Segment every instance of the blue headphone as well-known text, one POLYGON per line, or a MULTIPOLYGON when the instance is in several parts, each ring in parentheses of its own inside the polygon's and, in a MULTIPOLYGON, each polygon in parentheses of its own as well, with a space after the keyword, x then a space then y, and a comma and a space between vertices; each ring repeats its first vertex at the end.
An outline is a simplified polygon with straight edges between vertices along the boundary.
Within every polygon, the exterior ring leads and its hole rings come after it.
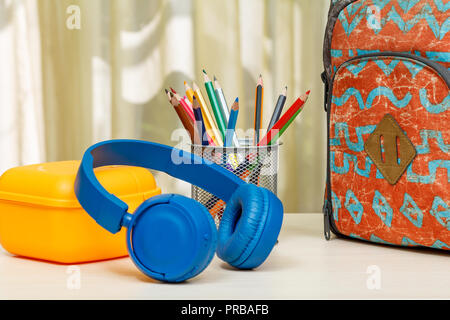
POLYGON ((135 140, 112 140, 95 144, 85 152, 75 182, 75 193, 82 207, 101 226, 112 233, 117 233, 123 227, 127 228, 127 241, 129 254, 136 266, 149 277, 166 282, 180 282, 196 276, 208 266, 217 250, 218 257, 238 269, 253 269, 262 264, 269 255, 276 242, 282 225, 283 215, 283 207, 281 201, 269 190, 246 183, 227 170, 196 155, 161 144, 135 140), (143 202, 132 215, 127 212, 128 206, 115 196, 107 192, 98 181, 94 173, 94 168, 109 165, 123 165, 144 167, 164 172, 206 190, 227 203, 218 231, 212 217, 203 205, 193 199, 173 194, 158 195, 143 202), (176 164, 172 159, 174 154, 177 158, 176 164))

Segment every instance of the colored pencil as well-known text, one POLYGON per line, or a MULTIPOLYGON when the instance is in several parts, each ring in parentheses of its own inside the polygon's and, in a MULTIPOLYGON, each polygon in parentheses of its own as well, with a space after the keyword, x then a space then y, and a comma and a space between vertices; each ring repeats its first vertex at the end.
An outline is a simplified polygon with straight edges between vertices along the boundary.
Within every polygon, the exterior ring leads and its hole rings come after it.
MULTIPOLYGON (((230 114, 226 100, 223 90, 221 87, 219 82, 215 76, 214 75, 214 80, 215 90, 216 96, 219 103, 220 109, 226 126, 228 127, 229 117, 230 119, 230 114)), ((236 147, 240 147, 240 145, 235 132, 234 132, 233 137, 233 145, 236 147)))
POLYGON ((230 114, 226 133, 225 144, 226 147, 230 147, 233 146, 233 138, 235 135, 235 129, 238 115, 239 111, 239 100, 237 97, 235 101, 233 104, 230 114))
POLYGON ((281 94, 279 95, 275 108, 268 126, 267 132, 270 130, 279 119, 281 115, 282 111, 286 101, 287 91, 287 85, 283 90, 281 94))
POLYGON ((184 96, 183 95, 182 100, 183 98, 190 107, 191 108, 192 108, 192 104, 187 97, 188 96, 184 96))
POLYGON ((169 104, 171 102, 172 96, 168 90, 166 89, 164 89, 166 94, 168 98, 169 104))
POLYGON ((186 95, 188 99, 192 104, 193 102, 193 97, 195 93, 193 89, 190 87, 186 81, 184 81, 184 83, 186 95))
MULTIPOLYGON (((288 121, 281 129, 278 134, 278 136, 273 139, 272 140, 271 144, 275 143, 283 134, 295 119, 300 113, 303 109, 303 105, 288 121)), ((309 92, 301 98, 303 100, 305 104, 309 96, 309 92)))
POLYGON ((220 85, 220 84, 215 76, 214 77, 214 81, 215 93, 220 109, 221 114, 226 126, 228 125, 228 121, 230 113, 228 107, 223 90, 220 85))
POLYGON ((219 199, 210 210, 210 212, 213 216, 214 218, 219 214, 222 212, 223 214, 223 207, 226 203, 222 200, 219 199))
POLYGON ((176 96, 176 95, 171 92, 168 92, 168 96, 170 102, 174 108, 183 126, 189 134, 192 142, 197 144, 201 141, 195 139, 199 138, 199 134, 194 127, 194 124, 186 111, 179 100, 176 96))
POLYGON ((259 180, 261 172, 263 165, 262 161, 261 163, 260 161, 252 171, 250 175, 249 182, 250 183, 259 186, 259 180))
POLYGON ((276 123, 266 135, 258 144, 258 146, 270 145, 276 142, 278 139, 285 131, 301 111, 310 94, 309 90, 308 92, 297 99, 294 103, 276 123))
POLYGON ((193 85, 193 89, 196 97, 201 107, 203 117, 205 126, 208 133, 213 140, 216 146, 223 146, 223 140, 220 133, 217 128, 213 118, 208 108, 208 106, 205 101, 198 85, 194 82, 193 85))
POLYGON ((174 89, 170 88, 175 97, 180 103, 190 118, 192 122, 195 122, 195 119, 193 111, 191 106, 187 104, 186 100, 181 97, 178 94, 174 89))
POLYGON ((181 104, 188 114, 192 121, 195 121, 194 114, 194 113, 192 110, 192 106, 188 100, 184 98, 186 98, 187 97, 182 97, 176 92, 174 88, 170 87, 170 91, 172 91, 172 92, 181 104))
POLYGON ((202 145, 206 147, 209 143, 208 139, 209 140, 210 138, 208 137, 204 123, 200 105, 195 96, 193 96, 193 110, 195 117, 198 130, 198 131, 201 136, 202 145))
POLYGON ((199 144, 200 142, 199 138, 200 138, 199 134, 194 127, 193 123, 180 103, 172 92, 167 92, 169 91, 165 90, 167 95, 170 99, 170 102, 177 114, 184 127, 188 132, 193 143, 199 144))
POLYGON ((255 103, 255 107, 254 126, 255 134, 254 139, 254 143, 255 145, 259 142, 261 125, 262 121, 263 103, 263 96, 264 88, 263 84, 262 75, 260 75, 258 79, 257 88, 256 86, 255 103))
POLYGON ((205 88, 208 95, 211 107, 214 114, 217 125, 219 130, 222 135, 222 139, 224 140, 225 139, 226 129, 226 125, 220 109, 219 103, 217 99, 215 94, 214 87, 205 70, 203 70, 204 82, 205 88))
POLYGON ((191 109, 192 113, 193 114, 192 104, 186 96, 183 96, 182 98, 186 103, 188 106, 190 111, 191 109))

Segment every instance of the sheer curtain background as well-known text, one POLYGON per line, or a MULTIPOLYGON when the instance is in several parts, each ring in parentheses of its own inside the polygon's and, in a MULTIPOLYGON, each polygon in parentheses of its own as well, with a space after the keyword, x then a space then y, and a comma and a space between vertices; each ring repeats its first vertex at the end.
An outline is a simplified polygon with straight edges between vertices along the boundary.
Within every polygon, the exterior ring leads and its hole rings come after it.
MULTIPOLYGON (((171 86, 183 92, 183 81, 196 80, 199 85, 203 83, 202 68, 219 79, 229 102, 239 95, 241 107, 238 128, 252 129, 255 85, 260 72, 265 80, 264 123, 268 122, 278 95, 284 86, 288 86, 287 106, 308 89, 312 90, 311 98, 301 115, 284 135, 279 168, 279 196, 283 200, 286 212, 320 212, 322 203, 326 163, 326 127, 323 109, 323 87, 320 80, 322 68, 322 43, 329 0, 56 0, 0 0, 0 173, 14 166, 49 161, 80 159, 85 149, 94 142, 114 138, 137 138, 176 146, 179 142, 171 140, 171 133, 182 126, 167 101, 163 88, 171 86), (66 22, 74 13, 73 8, 79 8, 80 29, 69 29, 66 22)), ((190 186, 162 174, 157 174, 157 180, 164 192, 175 192, 190 195, 190 186)))

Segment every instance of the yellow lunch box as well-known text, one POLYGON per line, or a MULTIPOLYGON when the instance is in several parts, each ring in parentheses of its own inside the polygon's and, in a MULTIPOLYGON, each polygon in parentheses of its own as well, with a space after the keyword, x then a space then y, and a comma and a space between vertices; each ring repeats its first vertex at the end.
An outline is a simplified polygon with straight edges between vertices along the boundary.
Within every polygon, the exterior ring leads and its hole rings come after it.
MULTIPOLYGON (((0 243, 6 251, 15 255, 66 264, 81 263, 122 257, 127 255, 126 240, 126 229, 114 235, 101 228, 81 207, 74 193, 74 183, 80 161, 61 161, 13 168, 5 172, 0 178, 0 243)), ((105 189, 127 203, 131 213, 145 200, 161 193, 151 172, 143 168, 123 166, 109 166, 95 169, 96 176, 105 189)))

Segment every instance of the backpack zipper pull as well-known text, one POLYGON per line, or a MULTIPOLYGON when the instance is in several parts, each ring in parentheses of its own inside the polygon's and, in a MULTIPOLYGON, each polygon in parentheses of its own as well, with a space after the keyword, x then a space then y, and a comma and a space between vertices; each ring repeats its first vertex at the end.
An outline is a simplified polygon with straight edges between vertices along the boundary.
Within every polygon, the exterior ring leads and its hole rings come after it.
POLYGON ((324 221, 324 234, 325 238, 327 241, 330 240, 331 236, 330 227, 331 209, 328 200, 325 200, 324 207, 323 205, 324 221))

